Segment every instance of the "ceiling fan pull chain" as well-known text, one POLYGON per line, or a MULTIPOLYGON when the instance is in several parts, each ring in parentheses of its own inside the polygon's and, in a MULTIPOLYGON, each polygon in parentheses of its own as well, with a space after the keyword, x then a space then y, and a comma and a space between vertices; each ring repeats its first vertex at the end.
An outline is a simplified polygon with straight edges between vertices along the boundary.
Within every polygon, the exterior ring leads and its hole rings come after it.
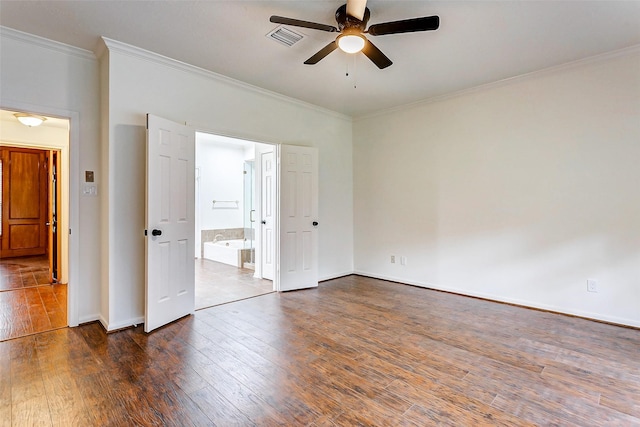
POLYGON ((353 59, 353 73, 354 89, 358 88, 357 87, 357 59, 356 55, 352 55, 353 59))

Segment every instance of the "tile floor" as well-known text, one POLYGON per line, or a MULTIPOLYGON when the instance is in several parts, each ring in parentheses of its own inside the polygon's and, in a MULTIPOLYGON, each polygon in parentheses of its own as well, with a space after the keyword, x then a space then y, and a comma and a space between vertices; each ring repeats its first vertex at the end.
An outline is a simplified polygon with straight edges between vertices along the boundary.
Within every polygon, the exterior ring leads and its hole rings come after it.
POLYGON ((253 277, 254 271, 249 269, 244 269, 205 259, 197 259, 195 267, 195 281, 196 288, 195 292, 196 310, 222 304, 244 299, 273 292, 273 282, 269 280, 257 279, 253 277))

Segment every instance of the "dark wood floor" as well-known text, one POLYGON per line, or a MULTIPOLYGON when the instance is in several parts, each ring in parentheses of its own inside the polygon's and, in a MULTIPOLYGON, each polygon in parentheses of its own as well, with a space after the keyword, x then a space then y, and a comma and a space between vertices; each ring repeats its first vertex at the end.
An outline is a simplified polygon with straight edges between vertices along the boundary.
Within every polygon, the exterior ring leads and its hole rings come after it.
MULTIPOLYGON (((48 259, 44 257, 25 257, 0 260, 0 341, 51 330, 67 326, 67 286, 63 284, 50 284, 48 259)), ((196 260, 195 270, 196 274, 196 308, 200 309, 265 294, 273 291, 271 281, 254 278, 251 270, 238 268, 208 260, 196 260)))
POLYGON ((0 260, 0 341, 13 338, 55 329, 67 326, 67 286, 63 284, 51 284, 49 271, 48 258, 36 257, 8 258, 0 260))
POLYGON ((195 260, 195 301, 196 309, 200 309, 253 297, 273 292, 273 283, 269 280, 258 279, 254 277, 254 271, 249 269, 241 268, 201 258, 195 260))
POLYGON ((640 425, 640 331, 356 276, 351 276, 323 283, 317 289, 278 294, 274 293, 202 310, 146 336, 140 327, 106 335, 98 324, 56 330, 0 343, 0 420, 11 420, 12 425, 101 425, 340 426, 506 425, 623 426, 640 425))

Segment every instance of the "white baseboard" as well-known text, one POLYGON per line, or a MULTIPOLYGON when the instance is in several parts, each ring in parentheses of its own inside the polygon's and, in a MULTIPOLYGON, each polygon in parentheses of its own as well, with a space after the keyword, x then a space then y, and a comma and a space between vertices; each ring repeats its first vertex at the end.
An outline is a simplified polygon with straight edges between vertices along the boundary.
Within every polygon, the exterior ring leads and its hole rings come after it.
POLYGON ((328 276, 321 277, 318 279, 320 283, 321 282, 331 280, 355 274, 353 271, 348 271, 348 272, 332 274, 328 276))
POLYGON ((144 317, 142 316, 127 320, 116 323, 108 324, 102 317, 100 320, 107 332, 115 331, 121 329, 132 327, 135 325, 139 325, 144 323, 144 317))
MULTIPOLYGON (((89 315, 81 316, 79 319, 79 325, 89 323, 96 321, 101 321, 101 317, 100 314, 91 314, 93 315, 89 315)), ((77 326, 79 326, 78 325, 74 325, 77 326)))
POLYGON ((383 275, 362 271, 356 271, 352 274, 389 281, 436 290, 454 293, 461 295, 480 298, 488 300, 516 305, 536 309, 585 318, 587 319, 640 328, 640 321, 581 310, 569 309, 562 307, 519 299, 505 297, 489 293, 473 292, 463 289, 453 287, 443 286, 427 282, 414 281, 396 277, 383 275))

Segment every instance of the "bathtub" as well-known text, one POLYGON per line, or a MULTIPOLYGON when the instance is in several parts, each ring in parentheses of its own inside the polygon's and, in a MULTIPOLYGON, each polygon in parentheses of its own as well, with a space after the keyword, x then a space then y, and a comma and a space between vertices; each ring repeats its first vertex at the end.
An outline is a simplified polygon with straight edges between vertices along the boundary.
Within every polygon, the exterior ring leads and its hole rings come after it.
POLYGON ((204 242, 204 247, 203 258, 222 263, 238 267, 242 267, 242 256, 241 251, 245 246, 245 241, 241 239, 235 240, 223 240, 215 242, 204 242))

